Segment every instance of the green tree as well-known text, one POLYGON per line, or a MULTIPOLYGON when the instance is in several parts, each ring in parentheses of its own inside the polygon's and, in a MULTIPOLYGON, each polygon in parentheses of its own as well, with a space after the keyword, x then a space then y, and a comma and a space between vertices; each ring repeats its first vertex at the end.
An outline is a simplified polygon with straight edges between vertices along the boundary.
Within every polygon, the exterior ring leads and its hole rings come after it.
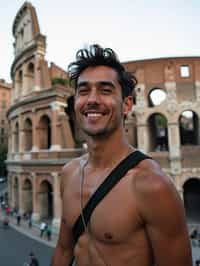
POLYGON ((68 86, 69 85, 69 81, 70 80, 59 77, 56 77, 52 78, 52 84, 55 85, 60 84, 61 85, 68 86))

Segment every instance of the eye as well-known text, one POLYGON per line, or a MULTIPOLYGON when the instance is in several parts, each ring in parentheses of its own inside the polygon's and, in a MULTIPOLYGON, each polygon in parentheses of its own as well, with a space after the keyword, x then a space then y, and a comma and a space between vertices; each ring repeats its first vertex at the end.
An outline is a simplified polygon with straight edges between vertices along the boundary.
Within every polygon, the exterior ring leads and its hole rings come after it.
POLYGON ((80 95, 87 95, 89 90, 86 86, 81 86, 77 88, 77 94, 80 95))
POLYGON ((107 95, 112 93, 112 88, 108 86, 102 86, 101 91, 103 94, 107 95))

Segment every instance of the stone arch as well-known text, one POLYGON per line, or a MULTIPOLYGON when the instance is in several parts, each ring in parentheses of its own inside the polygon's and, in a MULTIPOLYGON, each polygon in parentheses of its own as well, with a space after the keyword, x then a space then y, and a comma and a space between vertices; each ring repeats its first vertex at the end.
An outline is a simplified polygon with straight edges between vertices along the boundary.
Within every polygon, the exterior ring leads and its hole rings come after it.
POLYGON ((164 102, 166 100, 167 96, 167 95, 164 89, 158 87, 154 87, 156 88, 151 89, 148 94, 148 106, 151 107, 158 106, 164 102))
POLYGON ((32 141, 33 143, 32 138, 33 131, 32 126, 32 122, 30 118, 27 118, 24 123, 24 150, 26 151, 30 151, 32 148, 32 141))
POLYGON ((31 62, 30 62, 27 67, 27 74, 26 72, 27 80, 27 91, 31 91, 33 90, 34 82, 34 77, 35 67, 33 63, 31 62))
POLYGON ((14 130, 14 150, 15 152, 19 152, 19 126, 18 122, 16 122, 14 130))
POLYGON ((200 207, 200 179, 197 177, 190 177, 183 185, 183 192, 184 202, 186 213, 186 215, 190 222, 199 222, 200 220, 200 211, 199 213, 200 207))
POLYGON ((32 213, 33 209, 33 190, 31 181, 27 178, 26 178, 23 183, 22 188, 23 205, 23 209, 25 213, 30 213, 28 214, 32 213))
POLYGON ((40 218, 43 219, 52 219, 53 217, 53 187, 51 183, 47 180, 43 180, 40 184, 39 189, 39 198, 40 214, 40 218))
POLYGON ((14 200, 13 198, 14 205, 15 206, 13 206, 15 210, 18 210, 19 208, 19 184, 18 177, 16 177, 14 178, 13 187, 13 192, 14 200))
POLYGON ((39 122, 38 131, 38 135, 37 133, 39 140, 39 148, 42 149, 49 149, 51 146, 51 121, 49 117, 50 116, 44 115, 40 117, 39 122))
POLYGON ((179 117, 179 125, 180 137, 181 145, 200 145, 200 124, 198 116, 195 112, 189 109, 182 112, 179 117))
POLYGON ((149 137, 148 143, 149 147, 148 148, 148 152, 153 151, 168 151, 168 123, 167 119, 163 114, 159 113, 154 113, 150 115, 147 121, 148 129, 148 139, 149 137))

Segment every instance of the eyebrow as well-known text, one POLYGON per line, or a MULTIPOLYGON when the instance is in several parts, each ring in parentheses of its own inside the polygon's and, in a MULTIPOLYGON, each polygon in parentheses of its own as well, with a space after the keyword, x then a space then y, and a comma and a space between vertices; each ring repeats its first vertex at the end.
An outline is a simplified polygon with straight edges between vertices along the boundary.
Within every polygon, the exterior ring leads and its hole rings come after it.
MULTIPOLYGON (((98 81, 94 83, 97 83, 95 84, 106 86, 107 85, 108 86, 112 86, 110 87, 115 88, 114 84, 110 81, 98 81)), ((82 86, 86 86, 91 82, 87 81, 82 81, 77 84, 77 88, 82 86)))
POLYGON ((77 88, 83 86, 85 86, 89 83, 87 81, 83 81, 78 83, 77 84, 77 88))

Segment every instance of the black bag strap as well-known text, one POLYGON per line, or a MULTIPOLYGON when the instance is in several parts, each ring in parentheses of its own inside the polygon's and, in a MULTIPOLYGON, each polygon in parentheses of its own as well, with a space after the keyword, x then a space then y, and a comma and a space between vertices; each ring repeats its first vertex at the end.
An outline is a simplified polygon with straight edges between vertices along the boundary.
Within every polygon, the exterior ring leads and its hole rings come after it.
MULTIPOLYGON (((87 225, 93 211, 99 203, 108 193, 120 180, 128 171, 129 170, 134 167, 143 160, 146 159, 152 159, 152 158, 137 150, 130 154, 124 159, 115 167, 96 191, 91 197, 86 205, 83 210, 83 215, 86 225, 87 225)), ((80 236, 84 231, 85 230, 81 215, 80 215, 76 221, 72 229, 75 243, 77 242, 80 236)))

